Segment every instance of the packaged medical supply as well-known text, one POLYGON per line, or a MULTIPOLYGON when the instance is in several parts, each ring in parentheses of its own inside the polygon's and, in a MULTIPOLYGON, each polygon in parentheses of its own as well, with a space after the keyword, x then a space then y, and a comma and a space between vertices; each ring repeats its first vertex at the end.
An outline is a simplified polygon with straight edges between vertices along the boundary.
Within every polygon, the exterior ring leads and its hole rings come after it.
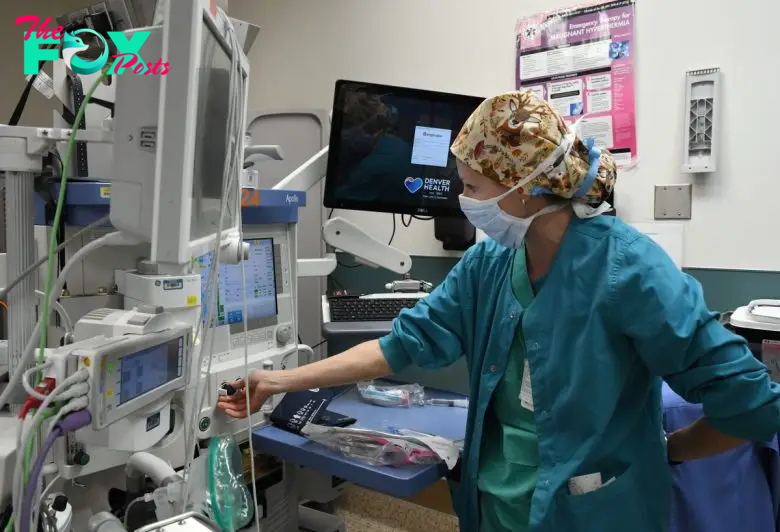
POLYGON ((406 435, 356 428, 325 427, 320 425, 308 424, 302 429, 302 434, 314 441, 354 459, 362 460, 373 465, 400 466, 419 464, 434 464, 444 461, 450 470, 456 465, 459 453, 454 443, 444 438, 414 433, 406 435))
POLYGON ((425 397, 424 388, 418 384, 400 385, 378 385, 371 381, 364 381, 357 384, 358 391, 362 399, 367 402, 380 406, 393 407, 400 407, 423 406, 425 403, 425 397))

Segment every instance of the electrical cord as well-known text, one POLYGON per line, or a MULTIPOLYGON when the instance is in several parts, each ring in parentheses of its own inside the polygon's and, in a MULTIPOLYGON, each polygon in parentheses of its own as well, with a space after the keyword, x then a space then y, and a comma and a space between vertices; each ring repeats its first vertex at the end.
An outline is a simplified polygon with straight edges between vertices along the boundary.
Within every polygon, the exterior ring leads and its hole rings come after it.
MULTIPOLYGON (((206 291, 207 297, 207 313, 205 321, 206 329, 198 356, 199 379, 195 384, 195 393, 197 397, 200 384, 203 380, 202 366, 204 353, 204 349, 213 351, 213 337, 210 331, 214 328, 215 309, 217 305, 217 294, 218 272, 221 248, 218 238, 212 253, 212 268, 209 274, 206 291)), ((229 87, 230 92, 228 121, 226 125, 226 157, 223 167, 223 177, 222 200, 220 205, 219 228, 219 234, 221 234, 227 199, 227 192, 230 188, 230 173, 232 153, 230 149, 233 132, 233 122, 235 118, 235 80, 233 66, 234 61, 231 59, 231 65, 229 87)), ((200 408, 192 413, 187 427, 194 427, 195 420, 203 406, 206 387, 201 392, 201 400, 196 403, 200 408)), ((188 449, 193 448, 196 434, 194 428, 186 433, 185 444, 188 449)), ((199 340, 204 321, 200 321, 196 330, 195 338, 199 340)), ((210 375, 211 361, 210 356, 205 376, 210 375)), ((192 460, 188 458, 188 463, 185 467, 185 471, 189 471, 192 460)), ((185 485, 185 495, 183 499, 187 501, 188 492, 185 485)))
MULTIPOLYGON (((49 260, 49 253, 23 271, 17 278, 12 281, 5 287, 0 290, 0 299, 4 299, 10 291, 14 288, 30 274, 49 260)), ((55 250, 55 254, 62 250, 75 240, 90 231, 104 224, 109 221, 111 215, 107 215, 93 222, 81 229, 59 245, 55 250)))
MULTIPOLYGON (((8 122, 8 126, 16 126, 20 121, 26 106, 32 88, 45 62, 43 61, 39 61, 38 66, 38 73, 30 77, 8 122)), ((48 44, 41 47, 44 49, 50 49, 56 47, 57 45, 48 44)))
MULTIPOLYGON (((35 421, 28 434, 33 434, 27 446, 23 446, 22 433, 24 419, 21 420, 19 429, 17 432, 17 446, 16 461, 12 479, 12 500, 13 516, 18 515, 16 511, 19 504, 19 498, 23 490, 24 479, 28 474, 31 457, 32 449, 41 424, 54 414, 50 411, 45 411, 38 421, 35 421), (17 469, 24 466, 23 474, 19 474, 17 479, 17 469), (20 462, 19 457, 23 457, 23 461, 20 462)), ((5 531, 8 532, 18 526, 18 523, 11 519, 6 526, 5 531)))
MULTIPOLYGON (((58 473, 53 480, 41 491, 41 487, 43 487, 41 482, 36 482, 36 489, 33 501, 39 501, 37 511, 35 511, 35 507, 33 507, 33 521, 32 530, 37 532, 40 515, 41 515, 43 509, 45 514, 46 503, 45 500, 46 493, 52 488, 54 483, 60 476, 58 473)), ((46 438, 60 418, 59 417, 61 412, 58 412, 50 423, 49 431, 47 431, 47 436, 42 440, 46 442, 46 438)), ((41 473, 41 481, 44 480, 45 472, 45 466, 41 473)), ((29 472, 29 457, 25 466, 29 472)), ((56 525, 53 529, 56 530, 56 525)), ((33 444, 30 449, 35 445, 33 444)))
MULTIPOLYGON (((41 314, 43 324, 41 328, 38 360, 42 363, 44 356, 44 351, 47 346, 49 315, 49 298, 51 294, 54 274, 55 252, 57 245, 57 237, 65 201, 70 164, 76 148, 77 131, 74 129, 68 140, 67 151, 64 159, 56 210, 51 228, 51 234, 49 243, 48 262, 46 274, 45 289, 46 296, 43 300, 41 314)), ((78 128, 85 116, 86 108, 93 94, 107 74, 104 70, 95 80, 79 106, 74 128, 78 128)))
MULTIPOLYGON (((59 301, 55 300, 52 305, 54 311, 56 311, 60 318, 63 323, 63 327, 66 333, 73 333, 73 323, 67 311, 64 307, 59 301)), ((45 297, 45 293, 39 290, 35 290, 35 293, 40 296, 45 297)))
MULTIPOLYGON (((49 297, 50 304, 57 297, 70 270, 86 256, 96 249, 109 245, 136 245, 140 242, 133 237, 119 232, 113 232, 90 242, 78 250, 66 264, 55 284, 49 297)), ((25 370, 25 366, 29 364, 35 353, 35 344, 39 337, 44 316, 40 316, 20 358, 17 362, 16 368, 10 378, 7 386, 0 396, 0 409, 6 405, 11 394, 20 381, 25 370)))
POLYGON ((130 510, 133 506, 140 502, 150 502, 154 500, 152 494, 145 494, 135 498, 127 505, 125 509, 123 523, 126 529, 128 526, 129 520, 130 510))
POLYGON ((49 482, 46 486, 41 493, 41 499, 47 496, 57 483, 62 477, 58 472, 49 482))
MULTIPOLYGON (((49 493, 61 478, 61 474, 56 474, 51 481, 50 481, 39 495, 36 495, 36 499, 42 501, 42 504, 44 504, 45 500, 49 493)), ((33 524, 33 530, 36 531, 38 530, 37 519, 33 524)), ((56 522, 53 528, 50 528, 50 530, 57 531, 56 522)))
MULTIPOLYGON (((243 77, 239 60, 240 46, 233 27, 221 9, 219 14, 226 22, 227 32, 234 52, 231 56, 229 117, 227 125, 228 138, 227 155, 223 171, 223 199, 220 211, 219 230, 218 234, 222 234, 222 223, 229 193, 236 185, 239 172, 238 167, 241 162, 241 144, 238 137, 243 138, 240 130, 241 118, 238 114, 244 109, 238 105, 245 100, 243 77)), ((207 327, 198 357, 199 379, 196 385, 196 397, 200 393, 200 399, 195 402, 197 408, 193 412, 190 434, 184 439, 188 449, 194 447, 197 427, 194 422, 195 418, 203 408, 209 380, 203 378, 203 354, 213 352, 216 300, 220 247, 218 241, 208 282, 208 307, 205 325, 207 327), (205 381, 204 387, 199 385, 205 381)), ((247 327, 246 318, 247 311, 245 289, 246 285, 244 264, 241 260, 242 274, 245 336, 247 327)), ((252 462, 253 496, 256 502, 257 496, 255 479, 253 443, 250 436, 250 450, 252 462)), ((185 483, 183 499, 186 508, 189 503, 190 492, 189 486, 185 483)), ((190 472, 192 465, 192 456, 188 451, 185 471, 190 472)), ((210 375, 213 357, 209 356, 205 376, 210 375)), ((245 368, 248 375, 248 347, 245 343, 245 368)), ((259 530, 259 517, 255 509, 255 523, 259 530)), ((197 329, 196 338, 205 322, 200 322, 197 329)), ((243 241, 243 234, 239 228, 241 241, 243 241)), ((241 210, 238 209, 239 221, 241 210)), ((249 422, 251 427, 251 416, 249 422)))
POLYGON ((36 458, 35 463, 31 472, 31 477, 30 481, 25 488, 20 517, 20 532, 30 532, 30 519, 37 482, 39 478, 49 452, 53 446, 56 439, 68 432, 72 432, 88 425, 91 423, 91 416, 88 410, 81 410, 70 414, 59 422, 55 428, 49 435, 43 445, 41 451, 36 458))
POLYGON ((310 348, 315 349, 320 346, 326 343, 327 343, 328 340, 322 340, 310 348))
MULTIPOLYGON (((70 270, 86 256, 94 250, 109 244, 121 245, 138 244, 138 240, 118 232, 114 232, 88 243, 76 252, 56 280, 53 290, 48 299, 52 300, 59 293, 70 270)), ((24 374, 24 368, 34 356, 36 342, 42 327, 43 315, 37 322, 28 341, 5 390, 0 395, 0 409, 6 404, 9 397, 24 374)), ((24 425, 20 424, 17 435, 17 449, 23 449, 20 440, 24 425)), ((17 508, 17 499, 21 491, 14 489, 14 508, 17 508)), ((19 462, 14 470, 14 475, 21 474, 21 468, 19 462)), ((18 453, 18 459, 22 453, 18 453)))
POLYGON ((405 216, 403 213, 401 216, 401 221, 404 227, 409 228, 413 220, 426 221, 430 221, 435 219, 433 216, 429 217, 423 217, 416 215, 412 215, 414 214, 409 215, 408 222, 405 218, 405 216))
POLYGON ((388 246, 392 245, 396 232, 397 225, 396 224, 396 216, 394 213, 392 216, 393 226, 391 236, 388 243, 388 246))
MULTIPOLYGON (((34 428, 39 426, 47 412, 49 406, 57 397, 61 393, 72 385, 80 382, 84 382, 89 379, 89 373, 85 368, 78 371, 66 379, 51 392, 41 404, 31 422, 32 428, 28 431, 22 437, 21 445, 16 449, 28 449, 29 441, 37 432, 34 428)), ((16 462, 16 466, 14 470, 14 476, 16 480, 14 485, 19 486, 19 490, 14 490, 17 497, 17 505, 15 508, 14 515, 21 515, 18 510, 18 496, 25 491, 24 482, 21 477, 24 453, 17 451, 16 462)), ((16 522, 17 530, 19 530, 21 523, 16 522)), ((21 432, 23 429, 23 423, 20 427, 21 432)), ((30 483, 28 479, 27 486, 30 483)))
MULTIPOLYGON (((248 316, 248 307, 246 293, 247 289, 246 282, 246 274, 245 261, 241 260, 242 292, 242 310, 243 314, 244 350, 245 380, 247 384, 244 388, 247 412, 248 438, 249 440, 251 476, 253 496, 253 511, 255 522, 255 528, 260 531, 260 520, 256 505, 258 500, 256 482, 255 459, 252 432, 252 422, 249 380, 250 369, 249 368, 248 316)), ((232 40, 232 44, 235 57, 240 47, 235 31, 231 23, 228 23, 228 32, 232 40)), ((239 208, 239 221, 240 241, 243 242, 243 229, 242 210, 239 208)), ((238 88, 242 97, 239 101, 243 102, 243 90, 244 86, 243 82, 239 81, 238 88)), ((293 303, 293 319, 296 320, 295 307, 295 303, 293 303)), ((222 10, 222 15, 227 19, 226 14, 222 10)), ((297 330, 297 324, 293 323, 294 326, 297 330)))
MULTIPOLYGON (((87 382, 82 384, 87 384, 87 391, 83 393, 80 397, 75 398, 64 405, 59 410, 54 416, 48 428, 44 440, 54 428, 61 418, 73 412, 87 408, 89 404, 88 398, 86 394, 89 390, 87 382)), ((62 401, 66 400, 64 396, 70 391, 82 385, 80 384, 74 384, 58 396, 58 401, 62 401)))
MULTIPOLYGON (((49 412, 42 421, 51 420, 43 440, 46 441, 50 436, 52 432, 58 425, 63 417, 80 410, 86 409, 88 405, 88 400, 86 396, 89 389, 87 382, 71 385, 63 392, 57 395, 57 402, 67 400, 66 396, 76 388, 81 387, 80 392, 81 396, 76 399, 69 402, 55 413, 49 412)), ((25 450, 25 474, 28 474, 32 451, 36 437, 32 437, 29 441, 25 450)), ((34 517, 33 530, 37 530, 37 513, 34 517)), ((33 436, 37 434, 40 429, 41 422, 36 427, 33 436)), ((37 494, 35 500, 41 499, 37 494)), ((20 492, 25 488, 20 487, 20 492)), ((39 489, 40 485, 35 487, 39 489)))
MULTIPOLYGON (((65 279, 73 267, 80 262, 83 258, 94 250, 109 244, 118 245, 134 245, 139 242, 135 239, 119 232, 111 233, 91 242, 79 249, 67 263, 56 282, 50 299, 54 299, 61 289, 65 279)), ((6 404, 9 397, 24 374, 24 368, 34 356, 35 344, 43 321, 39 319, 30 337, 23 353, 19 360, 6 388, 0 396, 0 409, 6 404)), ((21 423, 17 433, 17 449, 23 449, 21 442, 23 427, 21 423)), ((18 507, 16 498, 22 490, 14 490, 14 508, 18 507)), ((14 476, 17 471, 21 472, 18 466, 14 470, 14 476)))
MULTIPOLYGON (((202 411, 209 386, 208 377, 211 373, 213 358, 215 318, 216 317, 218 274, 221 253, 220 238, 216 238, 213 255, 212 267, 207 284, 208 303, 206 321, 200 321, 196 330, 195 339, 199 338, 200 332, 205 322, 206 329, 197 360, 198 380, 194 384, 195 406, 188 422, 189 431, 185 432, 186 459, 185 474, 191 471, 194 454, 193 449, 197 440, 197 417, 202 411), (205 376, 203 372, 203 355, 209 353, 205 376)), ((240 151, 243 134, 240 130, 241 119, 238 113, 243 112, 243 106, 239 107, 239 102, 244 103, 244 84, 237 52, 240 48, 233 48, 237 51, 231 55, 231 65, 230 69, 228 119, 226 126, 226 157, 223 167, 223 189, 217 235, 222 235, 224 216, 228 206, 229 191, 235 188, 240 172, 238 168, 242 163, 240 151)), ((182 512, 188 507, 190 495, 189 484, 185 483, 182 498, 183 503, 182 512)), ((235 34, 223 11, 219 11, 228 24, 229 33, 235 38, 235 34)))
POLYGON ((27 394, 32 397, 41 401, 46 400, 46 395, 39 392, 35 390, 33 386, 29 382, 29 377, 33 372, 38 372, 51 366, 51 362, 46 362, 43 364, 37 364, 31 368, 24 371, 21 382, 27 394))

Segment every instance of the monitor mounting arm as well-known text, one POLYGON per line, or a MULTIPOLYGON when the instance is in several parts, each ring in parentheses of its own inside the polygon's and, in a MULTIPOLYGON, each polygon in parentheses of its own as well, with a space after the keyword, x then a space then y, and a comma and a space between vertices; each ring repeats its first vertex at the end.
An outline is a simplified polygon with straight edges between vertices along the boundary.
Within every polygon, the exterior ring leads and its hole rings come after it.
MULTIPOLYGON (((374 268, 381 267, 399 274, 404 274, 410 271, 412 261, 409 255, 387 244, 376 239, 351 222, 341 217, 327 219, 322 228, 323 239, 326 243, 337 250, 341 250, 354 256, 358 262, 374 268)), ((308 191, 326 176, 329 147, 325 147, 272 188, 278 190, 299 190, 308 191)), ((327 253, 325 257, 320 259, 298 259, 298 277, 326 276, 334 271, 337 265, 335 253, 327 253)))

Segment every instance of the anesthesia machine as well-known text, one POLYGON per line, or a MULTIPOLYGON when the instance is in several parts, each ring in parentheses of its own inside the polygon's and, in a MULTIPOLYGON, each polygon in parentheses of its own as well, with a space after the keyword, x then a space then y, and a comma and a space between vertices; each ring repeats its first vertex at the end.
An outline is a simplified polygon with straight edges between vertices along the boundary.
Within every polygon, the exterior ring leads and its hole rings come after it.
MULTIPOLYGON (((308 189, 322 177, 307 177, 318 168, 308 165, 274 190, 253 190, 260 201, 241 207, 247 157, 282 158, 279 146, 247 146, 245 126, 249 70, 247 58, 258 28, 228 17, 210 1, 159 2, 153 16, 143 17, 154 2, 112 0, 68 14, 56 22, 74 35, 89 27, 131 42, 139 38, 144 59, 169 63, 168 74, 137 75, 119 59, 82 76, 59 59, 52 62, 53 76, 33 76, 29 84, 62 102, 51 127, 0 126, 0 163, 7 199, 7 254, 2 257, 0 287, 8 308, 7 344, 0 345, 7 382, 0 399, 10 412, 3 414, 0 454, 0 497, 3 529, 67 531, 162 530, 174 522, 179 530, 234 530, 217 518, 229 508, 224 493, 215 498, 212 482, 216 473, 203 466, 211 440, 225 441, 235 449, 248 442, 249 498, 243 509, 254 530, 275 530, 265 486, 257 477, 249 430, 267 421, 262 411, 248 420, 230 420, 214 409, 218 397, 255 368, 290 368, 313 357, 311 348, 299 344, 296 302, 298 275, 328 275, 335 266, 335 257, 298 262, 295 226, 308 189), (254 229, 244 234, 242 220, 254 229)), ((85 31, 82 67, 111 53, 110 39, 103 39, 104 53, 95 53, 85 31)), ((225 459, 232 480, 243 476, 244 470, 225 459)))
MULTIPOLYGON (((0 165, 6 193, 6 255, 0 255, 0 295, 7 305, 7 342, 0 343, 0 367, 8 377, 0 401, 8 412, 0 415, 0 525, 7 531, 69 531, 182 530, 345 530, 340 518, 302 506, 298 466, 287 463, 256 464, 252 435, 282 398, 278 396, 247 420, 230 420, 214 407, 220 394, 237 393, 228 383, 248 377, 251 369, 290 369, 315 359, 313 349, 299 341, 298 278, 328 276, 337 266, 334 252, 320 258, 298 259, 298 210, 306 205, 306 193, 326 177, 325 207, 369 208, 349 195, 361 185, 356 182, 334 188, 350 164, 349 113, 356 111, 344 102, 377 100, 370 93, 397 89, 344 82, 337 84, 331 143, 270 189, 258 189, 247 169, 259 158, 282 160, 282 149, 274 145, 250 145, 246 122, 249 67, 247 56, 259 28, 230 18, 210 0, 156 3, 148 0, 110 0, 61 16, 56 23, 76 39, 82 57, 52 60, 52 77, 41 71, 27 80, 31 87, 62 103, 50 127, 18 127, 18 113, 0 129, 0 165), (123 58, 98 64, 116 52, 115 41, 142 43, 143 59, 169 65, 166 74, 141 75, 123 58)), ((398 198, 370 210, 444 216, 459 215, 454 161, 447 159, 446 144, 421 133, 452 134, 480 100, 474 98, 399 89, 398 100, 414 103, 410 109, 385 113, 388 139, 403 122, 424 141, 410 156, 423 177, 407 178, 398 198), (444 97, 443 113, 427 113, 444 97)), ((322 238, 331 248, 352 254, 363 264, 407 275, 412 258, 336 215, 322 225, 322 238)))

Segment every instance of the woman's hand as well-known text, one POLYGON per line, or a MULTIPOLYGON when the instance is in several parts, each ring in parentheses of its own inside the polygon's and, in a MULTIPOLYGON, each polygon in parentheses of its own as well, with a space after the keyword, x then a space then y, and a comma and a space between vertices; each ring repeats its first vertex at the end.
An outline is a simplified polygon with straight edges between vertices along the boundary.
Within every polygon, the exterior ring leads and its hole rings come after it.
POLYGON ((221 396, 216 406, 229 416, 236 418, 243 418, 247 416, 247 404, 246 393, 248 388, 250 407, 252 413, 256 412, 274 392, 271 385, 271 380, 268 374, 272 372, 257 370, 253 370, 249 376, 249 384, 247 388, 244 380, 239 380, 230 384, 237 390, 233 395, 227 396, 221 396))
POLYGON ((248 387, 242 379, 231 384, 237 391, 231 396, 221 396, 216 405, 229 416, 237 418, 247 417, 247 405, 246 394, 248 390, 251 413, 256 412, 271 395, 317 388, 325 388, 388 376, 393 372, 382 353, 378 340, 371 340, 358 345, 338 355, 290 370, 263 371, 256 369, 250 373, 248 387))

